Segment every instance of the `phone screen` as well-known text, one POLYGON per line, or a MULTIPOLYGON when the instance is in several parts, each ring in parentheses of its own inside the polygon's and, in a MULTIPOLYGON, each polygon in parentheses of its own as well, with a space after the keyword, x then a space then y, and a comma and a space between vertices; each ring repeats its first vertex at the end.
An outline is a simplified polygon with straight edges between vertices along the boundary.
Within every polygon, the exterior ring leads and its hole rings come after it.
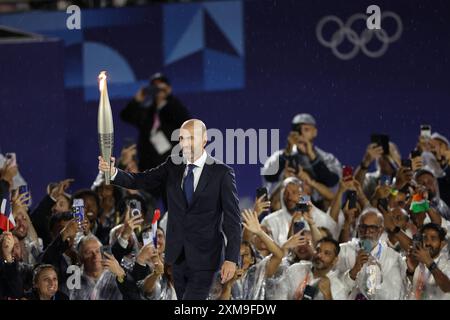
POLYGON ((352 179, 353 175, 353 168, 350 166, 343 166, 343 179, 344 181, 348 181, 352 179))
POLYGON ((145 246, 152 243, 152 236, 150 231, 146 231, 142 233, 142 237, 144 246, 145 246))
POLYGON ((268 192, 267 188, 263 187, 256 189, 256 197, 259 198, 263 196, 264 195, 265 195, 265 199, 267 202, 268 198, 268 192))
POLYGON ((79 222, 83 221, 84 219, 84 203, 83 199, 79 198, 81 199, 75 199, 73 200, 72 213, 74 218, 79 222))
POLYGON ((421 125, 420 129, 420 133, 421 137, 423 137, 429 139, 431 138, 431 126, 429 125, 421 125))

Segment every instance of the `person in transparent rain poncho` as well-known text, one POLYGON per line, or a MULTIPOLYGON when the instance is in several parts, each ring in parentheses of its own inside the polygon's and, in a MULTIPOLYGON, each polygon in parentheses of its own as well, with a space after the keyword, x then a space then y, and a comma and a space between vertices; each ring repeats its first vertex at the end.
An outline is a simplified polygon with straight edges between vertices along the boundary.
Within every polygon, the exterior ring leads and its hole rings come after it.
POLYGON ((79 282, 79 286, 75 285, 70 291, 70 300, 122 300, 122 295, 118 287, 118 282, 122 281, 125 275, 125 272, 113 255, 105 252, 102 258, 102 243, 92 234, 82 238, 78 244, 78 251, 79 259, 82 265, 81 278, 79 282))
POLYGON ((277 299, 298 300, 346 300, 348 296, 347 288, 339 278, 338 273, 334 268, 337 262, 340 249, 338 242, 330 237, 325 237, 318 241, 312 261, 302 261, 292 264, 285 272, 281 280, 277 294, 277 299))
POLYGON ((415 243, 409 252, 406 258, 407 268, 406 274, 409 283, 408 298, 412 300, 450 300, 450 265, 447 246, 445 229, 437 224, 429 223, 420 228, 420 242, 415 243))
POLYGON ((404 275, 406 271, 406 266, 399 253, 388 246, 384 241, 380 241, 380 237, 384 230, 384 219, 382 214, 375 208, 368 208, 361 213, 358 224, 358 230, 359 238, 353 238, 350 242, 342 243, 337 266, 337 271, 350 292, 349 299, 364 300, 398 300, 405 298, 405 286, 404 275))
POLYGON ((266 299, 271 300, 282 300, 286 299, 286 285, 287 273, 290 267, 295 264, 310 265, 315 253, 314 248, 319 242, 324 237, 332 238, 331 232, 327 229, 323 227, 318 227, 312 217, 312 211, 315 209, 310 201, 308 204, 308 211, 304 212, 295 212, 291 220, 288 235, 289 239, 281 246, 284 256, 272 277, 266 280, 266 299))
MULTIPOLYGON (((289 177, 283 181, 283 187, 280 194, 281 209, 266 216, 261 223, 268 231, 276 243, 280 246, 288 239, 289 228, 292 218, 296 211, 295 208, 299 201, 301 196, 306 195, 303 189, 301 180, 295 177, 289 177)), ((310 202, 311 216, 318 227, 324 227, 331 231, 336 239, 338 235, 337 224, 330 216, 316 207, 310 202)))
POLYGON ((137 255, 136 263, 141 265, 145 264, 150 266, 151 272, 142 280, 137 281, 137 285, 142 299, 147 300, 177 300, 172 274, 172 268, 164 263, 165 237, 164 231, 158 227, 157 230, 157 248, 154 247, 152 242, 144 246, 138 256, 137 255))
POLYGON ((265 280, 274 274, 283 257, 283 251, 269 236, 262 228, 258 220, 258 216, 257 212, 248 209, 243 211, 243 218, 244 232, 248 232, 259 238, 260 241, 263 242, 270 254, 259 260, 253 247, 250 243, 245 241, 241 243, 240 252, 240 265, 234 277, 223 285, 216 283, 217 291, 210 295, 210 299, 214 299, 227 300, 231 299, 236 300, 265 300, 265 280))

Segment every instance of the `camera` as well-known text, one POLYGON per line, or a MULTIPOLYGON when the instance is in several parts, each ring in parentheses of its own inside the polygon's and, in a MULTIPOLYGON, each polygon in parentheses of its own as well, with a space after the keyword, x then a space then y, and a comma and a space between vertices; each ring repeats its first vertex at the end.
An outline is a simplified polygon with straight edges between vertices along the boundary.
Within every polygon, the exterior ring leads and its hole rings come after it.
POLYGON ((303 213, 309 211, 309 207, 310 197, 306 195, 302 196, 301 195, 300 201, 295 205, 294 210, 294 211, 298 211, 303 213))
POLYGON ((135 199, 131 199, 128 204, 130 208, 130 213, 132 218, 133 217, 141 215, 142 209, 141 202, 135 199))

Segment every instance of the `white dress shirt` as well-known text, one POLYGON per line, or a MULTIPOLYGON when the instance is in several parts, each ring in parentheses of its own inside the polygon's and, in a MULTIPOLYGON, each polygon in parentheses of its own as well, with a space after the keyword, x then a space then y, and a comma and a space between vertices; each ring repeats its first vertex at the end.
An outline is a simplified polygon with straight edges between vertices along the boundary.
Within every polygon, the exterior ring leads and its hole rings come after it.
MULTIPOLYGON (((372 251, 371 256, 376 259, 381 269, 382 281, 380 287, 374 295, 374 299, 379 300, 402 300, 405 296, 405 281, 406 265, 399 253, 392 249, 384 241, 379 241, 372 251)), ((348 242, 341 244, 339 258, 336 268, 339 272, 342 281, 351 293, 349 297, 350 300, 355 299, 358 293, 362 293, 359 289, 363 284, 368 271, 367 262, 357 274, 356 280, 351 279, 349 274, 355 263, 359 249, 359 239, 355 238, 348 242)))
POLYGON ((207 154, 205 150, 204 150, 201 156, 197 160, 192 163, 188 159, 186 166, 183 176, 181 187, 183 190, 183 183, 185 178, 186 178, 188 171, 188 164, 193 164, 197 167, 194 167, 193 171, 194 181, 194 191, 195 191, 199 181, 202 171, 207 159, 207 154))
MULTIPOLYGON (((296 292, 299 286, 302 286, 303 281, 307 280, 306 284, 310 286, 316 286, 316 287, 321 278, 314 278, 311 268, 312 268, 312 263, 308 261, 301 261, 292 265, 288 268, 281 281, 282 281, 281 289, 283 298, 289 300, 294 300, 296 292)), ((330 270, 326 275, 330 281, 331 292, 333 300, 346 300, 348 295, 347 288, 339 279, 337 271, 330 270)), ((317 289, 314 300, 324 300, 324 297, 321 291, 317 289)))
MULTIPOLYGON (((446 293, 441 290, 437 284, 434 277, 424 264, 419 263, 415 271, 413 278, 413 282, 412 289, 408 297, 413 300, 417 299, 416 294, 417 287, 419 283, 419 280, 423 279, 424 283, 424 287, 421 296, 420 300, 450 300, 450 293, 446 293)), ((434 261, 437 265, 440 271, 444 273, 450 279, 450 265, 447 247, 444 247, 441 251, 439 255, 434 261)))

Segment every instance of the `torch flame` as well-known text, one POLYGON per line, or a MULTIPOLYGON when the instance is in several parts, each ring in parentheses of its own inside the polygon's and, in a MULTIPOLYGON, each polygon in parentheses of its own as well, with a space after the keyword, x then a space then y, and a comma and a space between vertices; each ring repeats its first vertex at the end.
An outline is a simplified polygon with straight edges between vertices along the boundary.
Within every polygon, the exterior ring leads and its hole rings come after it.
POLYGON ((100 92, 103 91, 104 87, 105 87, 106 79, 107 78, 106 75, 106 71, 102 71, 99 75, 98 77, 99 83, 99 90, 100 92))

